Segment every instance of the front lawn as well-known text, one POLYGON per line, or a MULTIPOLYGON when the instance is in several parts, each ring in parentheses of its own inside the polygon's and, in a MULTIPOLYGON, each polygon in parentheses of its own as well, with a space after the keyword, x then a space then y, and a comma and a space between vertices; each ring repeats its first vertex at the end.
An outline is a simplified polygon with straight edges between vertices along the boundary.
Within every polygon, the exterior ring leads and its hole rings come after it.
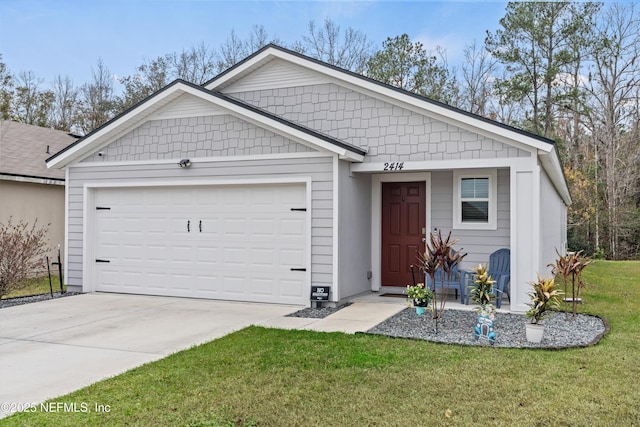
MULTIPOLYGON (((2 299, 19 297, 35 295, 46 294, 50 293, 50 285, 48 276, 44 276, 34 279, 30 279, 18 285, 17 289, 6 295, 2 299)), ((52 275, 51 280, 51 286, 54 293, 60 293, 60 281, 58 275, 52 275)), ((62 289, 66 290, 66 286, 64 284, 62 289)))
POLYGON ((609 321, 611 329, 598 345, 587 348, 552 351, 459 346, 375 336, 281 330, 250 327, 220 339, 141 367, 52 401, 80 407, 84 403, 90 412, 22 413, 1 421, 5 425, 25 426, 32 425, 183 425, 198 426, 231 425, 285 426, 452 425, 528 425, 617 426, 637 424, 640 417, 640 263, 599 261, 585 270, 586 286, 580 311, 601 315, 609 321), (95 405, 102 405, 104 412, 95 412, 95 405))

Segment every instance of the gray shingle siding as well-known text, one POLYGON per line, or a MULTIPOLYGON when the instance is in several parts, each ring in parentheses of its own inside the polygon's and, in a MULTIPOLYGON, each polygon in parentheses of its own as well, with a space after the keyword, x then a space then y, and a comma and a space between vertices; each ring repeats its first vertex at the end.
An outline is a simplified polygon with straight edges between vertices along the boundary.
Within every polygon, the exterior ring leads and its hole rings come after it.
POLYGON ((96 152, 82 161, 84 162, 126 161, 186 158, 218 157, 254 155, 315 151, 308 147, 229 115, 214 115, 214 116, 153 120, 145 123, 100 150, 104 154, 99 157, 96 152))
POLYGON ((303 87, 274 89, 226 94, 281 116, 289 120, 312 128, 349 143, 369 150, 364 162, 410 161, 529 157, 528 152, 439 121, 334 84, 319 84, 303 87))

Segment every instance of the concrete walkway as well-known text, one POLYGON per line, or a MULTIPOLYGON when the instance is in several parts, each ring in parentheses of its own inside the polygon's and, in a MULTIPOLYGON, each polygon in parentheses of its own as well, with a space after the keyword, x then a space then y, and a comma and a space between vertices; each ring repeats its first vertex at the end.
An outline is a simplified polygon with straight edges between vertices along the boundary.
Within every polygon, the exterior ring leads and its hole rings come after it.
POLYGON ((285 329, 293 329, 310 330, 324 332, 339 332, 350 333, 365 332, 390 317, 401 311, 407 307, 403 300, 391 303, 377 302, 355 302, 348 306, 326 317, 321 319, 290 317, 282 317, 263 322, 261 326, 285 329))
POLYGON ((0 310, 0 409, 0 418, 18 409, 20 404, 36 404, 67 393, 192 346, 210 341, 250 325, 291 329, 304 329, 329 332, 338 331, 347 333, 364 332, 405 308, 405 301, 400 298, 385 298, 378 300, 357 300, 351 305, 323 319, 285 317, 303 307, 295 306, 117 294, 91 293, 7 308, 0 310))

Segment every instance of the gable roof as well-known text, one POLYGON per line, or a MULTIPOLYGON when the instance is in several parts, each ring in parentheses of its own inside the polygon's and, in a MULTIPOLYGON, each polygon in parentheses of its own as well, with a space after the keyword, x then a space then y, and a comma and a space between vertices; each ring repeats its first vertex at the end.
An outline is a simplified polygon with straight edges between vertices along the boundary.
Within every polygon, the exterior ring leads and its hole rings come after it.
POLYGON ((183 80, 177 79, 159 91, 115 117, 77 141, 47 159, 47 166, 51 168, 62 168, 96 150, 102 145, 112 141, 123 135, 137 125, 145 121, 162 108, 183 94, 189 94, 209 103, 214 107, 221 108, 238 117, 293 140, 315 148, 335 153, 342 157, 361 162, 367 151, 311 129, 289 121, 266 111, 229 97, 223 94, 210 91, 202 87, 183 80))
POLYGON ((277 59, 293 63, 324 78, 331 79, 341 85, 420 113, 441 121, 475 132, 500 141, 517 145, 521 144, 536 151, 543 167, 549 176, 559 194, 568 205, 572 202, 557 149, 553 140, 517 128, 443 103, 335 66, 273 44, 269 44, 204 84, 203 86, 209 90, 222 91, 249 74, 277 59))
POLYGON ((317 73, 362 89, 380 96, 389 97, 395 100, 415 105, 444 117, 449 117, 460 122, 481 127, 480 123, 469 123, 469 121, 477 121, 530 139, 529 144, 542 143, 552 146, 556 143, 552 140, 500 122, 466 111, 415 93, 373 79, 368 77, 304 55, 274 44, 269 44, 202 85, 207 89, 219 91, 275 59, 282 59, 304 67, 317 73))
POLYGON ((66 132, 12 121, 1 120, 0 125, 0 176, 33 179, 64 180, 64 172, 60 170, 48 169, 45 162, 46 158, 76 141, 78 138, 66 132))
POLYGON ((110 141, 114 140, 149 118, 157 111, 181 95, 188 93, 225 110, 238 117, 293 140, 315 148, 339 154, 341 158, 353 161, 362 161, 366 153, 363 149, 288 120, 223 94, 225 89, 256 70, 278 59, 297 66, 310 73, 337 84, 461 128, 511 145, 523 147, 537 153, 539 161, 565 203, 571 204, 569 191, 554 141, 462 110, 337 67, 278 46, 269 44, 201 86, 181 80, 177 80, 114 118, 65 149, 47 159, 47 167, 61 168, 82 158, 110 141))

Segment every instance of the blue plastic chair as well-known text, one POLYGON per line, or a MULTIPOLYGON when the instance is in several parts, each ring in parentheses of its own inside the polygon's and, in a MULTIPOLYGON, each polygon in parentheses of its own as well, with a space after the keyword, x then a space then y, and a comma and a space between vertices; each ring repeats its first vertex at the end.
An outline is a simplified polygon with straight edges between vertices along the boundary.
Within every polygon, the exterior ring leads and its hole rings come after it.
MULTIPOLYGON (((489 262, 487 270, 492 279, 496 281, 494 288, 494 292, 496 295, 496 307, 500 309, 503 295, 505 292, 510 302, 510 291, 509 287, 510 277, 510 249, 506 248, 503 248, 496 251, 490 255, 489 262)), ((463 295, 462 302, 468 305, 470 301, 470 296, 467 290, 468 286, 473 286, 474 273, 470 271, 465 271, 463 275, 463 282, 467 282, 469 285, 464 287, 465 292, 463 295)))
POLYGON ((431 282, 431 279, 427 274, 425 279, 428 287, 434 292, 443 289, 449 290, 454 288, 456 300, 460 294, 461 303, 464 303, 465 293, 464 287, 465 285, 465 278, 464 271, 461 271, 456 265, 452 271, 450 282, 445 280, 443 288, 442 278, 444 273, 442 267, 438 268, 434 276, 435 284, 431 282))
POLYGON ((503 248, 496 251, 490 255, 488 269, 488 273, 496 282, 495 287, 496 293, 496 307, 500 309, 503 294, 507 294, 508 299, 510 302, 510 291, 509 287, 510 277, 510 249, 506 248, 503 248))

